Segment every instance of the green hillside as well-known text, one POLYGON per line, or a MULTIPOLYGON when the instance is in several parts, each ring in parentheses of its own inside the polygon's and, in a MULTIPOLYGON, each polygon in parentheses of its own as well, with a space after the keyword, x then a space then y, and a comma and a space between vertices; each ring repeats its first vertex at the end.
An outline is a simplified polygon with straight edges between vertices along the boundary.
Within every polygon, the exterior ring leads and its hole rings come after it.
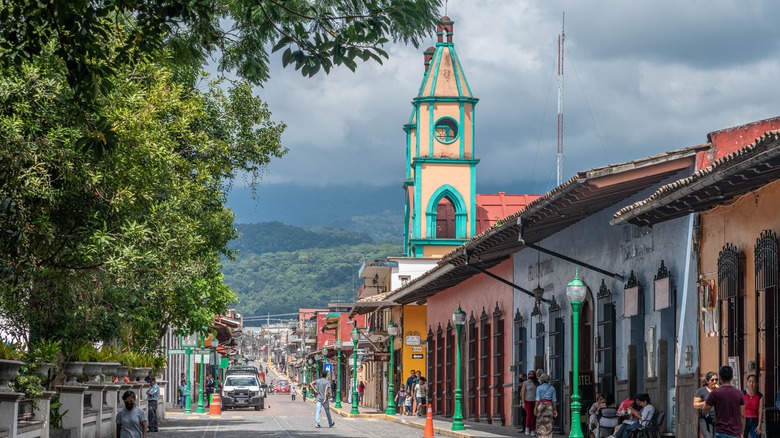
POLYGON ((400 244, 372 243, 372 238, 364 233, 353 233, 338 229, 304 229, 275 222, 256 224, 237 224, 236 227, 243 236, 231 243, 230 247, 241 251, 234 261, 224 260, 222 270, 226 282, 239 296, 238 311, 245 316, 291 313, 302 307, 323 307, 330 302, 345 301, 354 301, 359 282, 357 274, 363 260, 373 260, 401 254, 402 248, 400 244))

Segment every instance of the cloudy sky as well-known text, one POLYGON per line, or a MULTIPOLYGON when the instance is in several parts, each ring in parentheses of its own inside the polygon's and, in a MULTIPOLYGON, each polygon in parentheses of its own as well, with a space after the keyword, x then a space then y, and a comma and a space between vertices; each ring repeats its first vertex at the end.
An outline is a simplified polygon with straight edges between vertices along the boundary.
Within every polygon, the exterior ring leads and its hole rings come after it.
MULTIPOLYGON (((780 25, 780 2, 771 0, 657 0, 651 1, 595 0, 565 2, 566 15, 564 180, 577 171, 706 142, 707 132, 780 115, 780 25)), ((449 0, 447 14, 455 23, 454 44, 472 89, 480 101, 477 107, 478 180, 482 187, 516 186, 519 181, 532 192, 544 192, 554 186, 556 143, 556 40, 561 28, 562 2, 543 0, 449 0)), ((308 186, 401 186, 404 174, 405 137, 402 130, 423 75, 423 49, 436 41, 433 37, 421 48, 398 45, 387 47, 391 59, 380 65, 371 62, 359 65, 357 74, 345 69, 308 79, 291 69, 282 70, 276 57, 270 81, 256 93, 270 104, 275 119, 289 125, 283 139, 290 154, 270 164, 264 185, 293 184, 308 186)))

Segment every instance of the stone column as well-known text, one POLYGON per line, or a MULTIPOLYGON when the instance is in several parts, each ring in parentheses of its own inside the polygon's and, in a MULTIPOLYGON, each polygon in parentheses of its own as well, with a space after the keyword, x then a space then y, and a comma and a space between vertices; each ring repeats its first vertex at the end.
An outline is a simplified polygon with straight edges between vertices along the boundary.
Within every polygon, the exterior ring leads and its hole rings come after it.
POLYGON ((63 419, 63 428, 77 428, 77 436, 82 436, 83 421, 85 409, 84 408, 84 395, 88 388, 81 385, 63 385, 56 387, 60 393, 60 400, 62 404, 61 412, 67 412, 63 419))
POLYGON ((17 436, 18 426, 18 404, 24 397, 23 393, 0 391, 0 425, 8 425, 8 436, 13 437, 17 436))
POLYGON ((57 393, 53 391, 43 391, 38 401, 35 411, 35 417, 41 420, 43 424, 42 425, 41 434, 40 438, 49 438, 50 432, 49 433, 50 425, 50 410, 51 398, 57 393))
POLYGON ((157 383, 160 388, 160 395, 158 403, 158 419, 160 420, 165 419, 166 405, 167 399, 166 401, 167 389, 168 381, 158 380, 157 383))
POLYGON ((91 409, 97 412, 96 425, 95 438, 101 438, 101 429, 104 419, 110 417, 110 411, 108 410, 104 411, 103 400, 109 385, 103 383, 91 382, 86 383, 87 389, 86 393, 91 395, 92 405, 91 409))

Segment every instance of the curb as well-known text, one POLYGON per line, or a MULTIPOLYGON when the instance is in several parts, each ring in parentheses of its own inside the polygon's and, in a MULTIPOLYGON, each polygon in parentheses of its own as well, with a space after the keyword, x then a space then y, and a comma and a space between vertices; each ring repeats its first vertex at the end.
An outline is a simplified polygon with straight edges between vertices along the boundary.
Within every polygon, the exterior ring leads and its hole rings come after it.
MULTIPOLYGON (((331 407, 331 411, 336 413, 345 418, 375 418, 393 422, 413 427, 424 431, 425 425, 415 422, 407 420, 401 417, 393 416, 382 413, 370 414, 366 413, 354 414, 331 407)), ((438 427, 434 425, 434 430, 435 434, 440 435, 458 438, 471 438, 475 436, 473 435, 459 431, 453 431, 449 429, 438 427)))

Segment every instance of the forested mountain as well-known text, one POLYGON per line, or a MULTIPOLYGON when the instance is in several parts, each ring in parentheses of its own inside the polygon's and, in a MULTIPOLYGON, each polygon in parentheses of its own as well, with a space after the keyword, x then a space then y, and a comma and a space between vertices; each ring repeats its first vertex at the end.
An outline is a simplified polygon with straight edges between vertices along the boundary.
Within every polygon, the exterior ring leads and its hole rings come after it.
MULTIPOLYGON (((261 316, 296 312, 300 307, 325 307, 329 302, 354 301, 359 284, 358 271, 363 260, 374 260, 402 253, 401 244, 383 243, 374 243, 372 237, 365 233, 347 231, 335 228, 305 229, 276 222, 255 224, 235 224, 242 237, 231 242, 230 247, 241 251, 234 261, 223 260, 223 272, 226 282, 240 297, 236 308, 245 316, 261 316)), ((355 218, 356 223, 376 222, 377 220, 355 218)))

